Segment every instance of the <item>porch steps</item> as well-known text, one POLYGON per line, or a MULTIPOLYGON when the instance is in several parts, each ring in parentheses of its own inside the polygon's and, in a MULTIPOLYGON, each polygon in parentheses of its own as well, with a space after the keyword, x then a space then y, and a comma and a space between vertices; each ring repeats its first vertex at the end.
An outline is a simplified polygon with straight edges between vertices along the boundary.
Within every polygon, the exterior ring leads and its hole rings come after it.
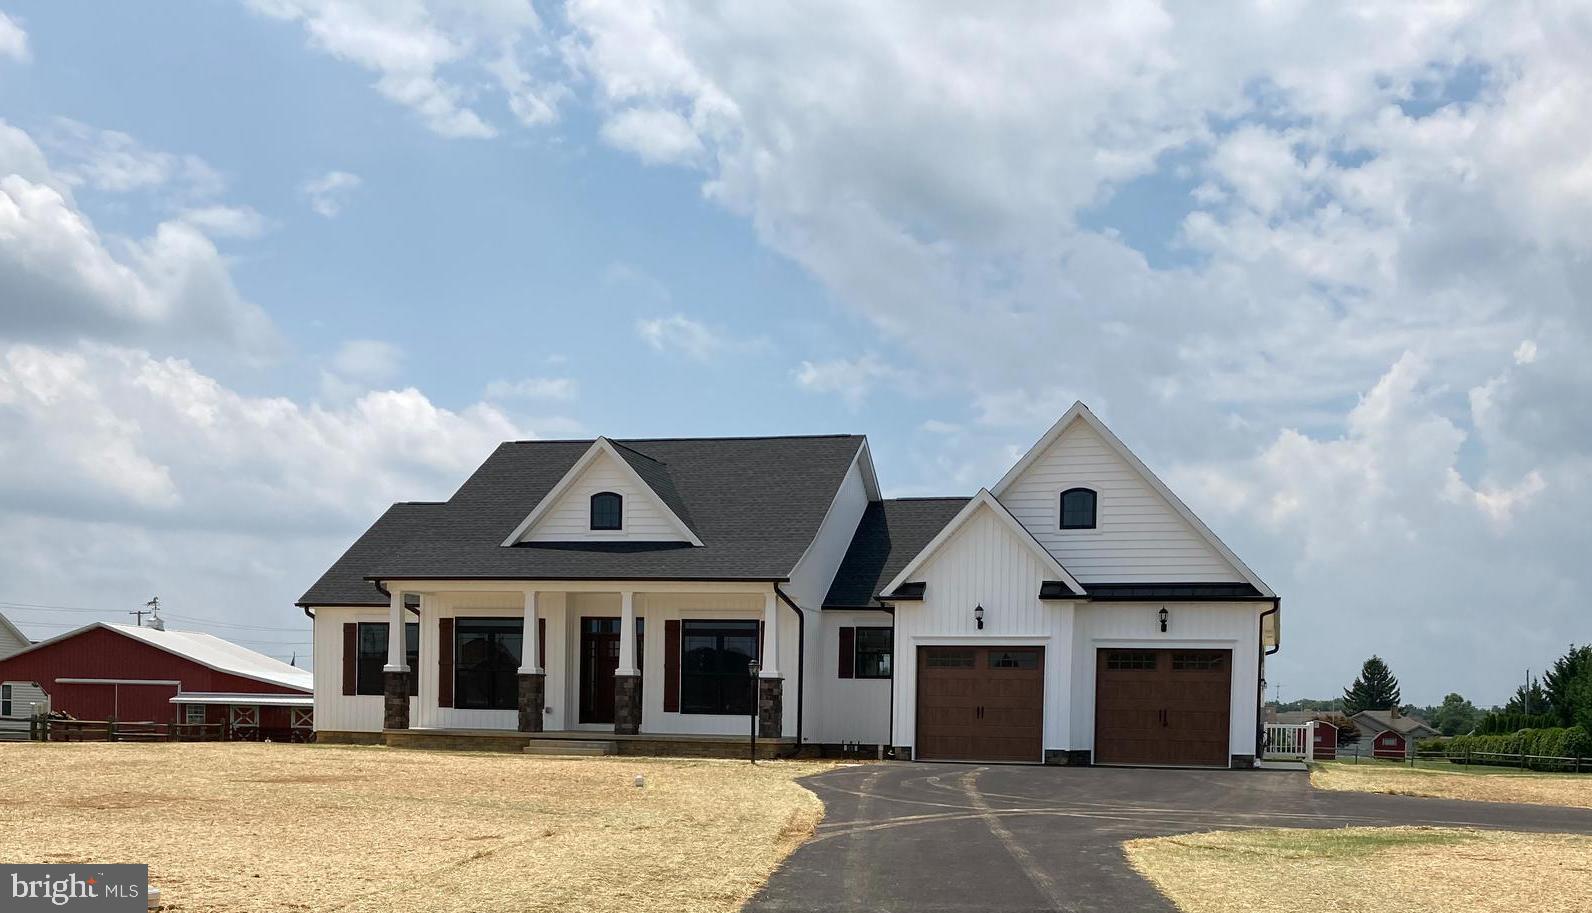
POLYGON ((586 757, 614 755, 618 754, 617 742, 596 740, 544 739, 534 739, 522 749, 525 754, 541 756, 571 756, 586 757))

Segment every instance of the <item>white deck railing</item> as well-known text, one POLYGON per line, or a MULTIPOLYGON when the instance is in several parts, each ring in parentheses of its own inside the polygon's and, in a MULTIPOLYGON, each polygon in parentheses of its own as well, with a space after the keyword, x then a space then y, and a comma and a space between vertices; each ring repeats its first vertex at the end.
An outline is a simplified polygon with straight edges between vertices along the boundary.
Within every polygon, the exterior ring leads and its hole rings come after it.
POLYGON ((1264 758, 1271 759, 1313 760, 1316 722, 1312 721, 1304 724, 1265 724, 1265 745, 1264 758))

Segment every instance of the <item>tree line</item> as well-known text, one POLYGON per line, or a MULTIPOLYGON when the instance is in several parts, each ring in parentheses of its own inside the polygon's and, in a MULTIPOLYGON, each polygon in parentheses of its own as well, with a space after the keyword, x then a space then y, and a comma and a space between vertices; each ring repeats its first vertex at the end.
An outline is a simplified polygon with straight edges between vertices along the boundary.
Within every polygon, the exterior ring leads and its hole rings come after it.
POLYGON ((1396 709, 1403 714, 1420 718, 1447 736, 1460 735, 1485 727, 1490 718, 1526 721, 1526 725, 1563 727, 1580 726, 1592 733, 1592 645, 1573 645, 1539 677, 1531 676, 1505 704, 1483 710, 1457 692, 1447 694, 1440 704, 1424 706, 1402 703, 1399 680, 1383 659, 1375 655, 1365 661, 1359 674, 1339 698, 1325 700, 1301 699, 1276 705, 1279 711, 1310 711, 1351 716, 1362 711, 1396 709))

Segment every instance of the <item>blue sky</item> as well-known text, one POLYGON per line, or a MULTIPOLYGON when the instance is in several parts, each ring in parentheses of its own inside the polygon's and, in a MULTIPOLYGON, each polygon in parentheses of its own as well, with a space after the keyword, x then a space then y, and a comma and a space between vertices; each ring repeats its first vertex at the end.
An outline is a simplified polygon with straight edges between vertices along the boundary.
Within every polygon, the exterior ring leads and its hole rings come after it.
POLYGON ((1590 641, 1580 519, 1592 505, 1592 426, 1571 404, 1592 391, 1582 355, 1592 330, 1592 199, 1587 10, 1546 1, 1513 18, 1483 4, 1403 11, 1135 3, 1047 13, 1019 6, 931 12, 911 2, 722 8, 676 3, 265 0, 97 6, 0 0, 0 438, 1 605, 32 634, 123 611, 158 591, 173 613, 290 656, 307 636, 292 600, 389 501, 443 497, 504 437, 867 432, 888 494, 968 493, 991 482, 1077 397, 1085 400, 1287 599, 1290 641, 1273 677, 1293 696, 1334 694, 1372 650, 1387 656, 1412 699, 1434 702, 1450 689, 1490 704, 1573 641, 1590 641))

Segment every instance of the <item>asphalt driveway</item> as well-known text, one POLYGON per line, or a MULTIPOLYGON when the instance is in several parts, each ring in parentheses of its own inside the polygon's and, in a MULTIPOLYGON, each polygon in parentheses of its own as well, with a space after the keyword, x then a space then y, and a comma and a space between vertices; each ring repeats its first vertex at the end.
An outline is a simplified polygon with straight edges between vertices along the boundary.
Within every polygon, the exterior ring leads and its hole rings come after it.
POLYGON ((826 804, 826 816, 815 836, 788 859, 745 909, 762 913, 805 911, 1004 911, 1110 911, 1114 913, 1172 912, 1174 908, 1127 865, 1120 848, 1123 841, 1138 837, 1245 827, 1331 827, 1403 824, 1592 833, 1592 810, 1485 803, 1313 790, 1303 772, 992 766, 941 764, 877 764, 838 769, 803 780, 826 804))

